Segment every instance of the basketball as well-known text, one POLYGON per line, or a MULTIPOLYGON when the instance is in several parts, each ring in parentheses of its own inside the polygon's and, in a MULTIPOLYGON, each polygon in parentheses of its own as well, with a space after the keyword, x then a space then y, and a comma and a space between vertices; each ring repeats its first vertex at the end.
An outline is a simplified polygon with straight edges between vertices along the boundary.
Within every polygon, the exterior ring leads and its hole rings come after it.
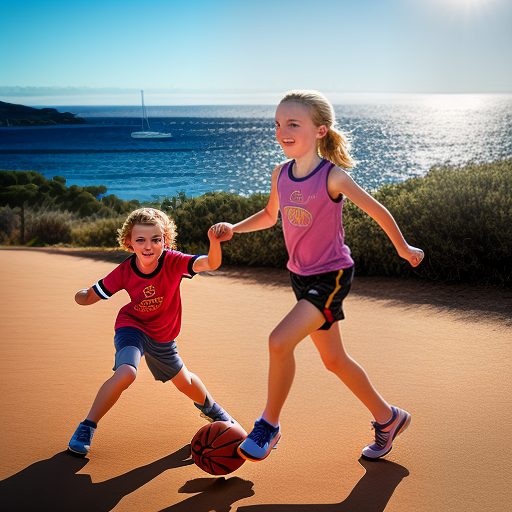
POLYGON ((240 467, 246 461, 238 455, 237 450, 238 445, 247 437, 246 431, 238 424, 234 424, 227 422, 217 421, 204 426, 196 433, 191 442, 191 452, 192 458, 196 465, 206 472, 213 475, 223 475, 231 473, 240 467))

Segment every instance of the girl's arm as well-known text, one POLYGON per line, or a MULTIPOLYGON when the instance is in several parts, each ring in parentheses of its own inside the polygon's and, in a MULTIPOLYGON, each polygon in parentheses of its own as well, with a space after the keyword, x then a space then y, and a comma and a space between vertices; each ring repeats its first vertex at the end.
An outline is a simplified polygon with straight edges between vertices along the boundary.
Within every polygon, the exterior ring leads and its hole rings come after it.
POLYGON ((97 293, 91 288, 79 290, 75 295, 75 300, 77 304, 84 306, 93 304, 101 300, 97 293))
POLYGON ((392 242, 400 257, 404 258, 414 267, 418 266, 422 261, 424 254, 422 250, 409 245, 404 238, 396 222, 390 212, 380 203, 353 181, 351 177, 343 170, 337 169, 330 173, 328 185, 329 194, 334 198, 342 194, 349 198, 350 200, 374 219, 384 231, 392 242))
POLYGON ((282 166, 278 165, 274 170, 272 174, 270 195, 266 207, 253 215, 233 225, 225 222, 219 223, 214 226, 216 233, 223 236, 229 236, 226 240, 231 238, 233 233, 244 233, 266 229, 275 225, 277 221, 279 209, 279 200, 277 190, 277 180, 282 166))
POLYGON ((222 234, 218 234, 216 229, 212 226, 208 231, 208 235, 210 242, 210 246, 208 255, 201 256, 196 259, 193 264, 193 271, 197 273, 205 271, 216 270, 221 266, 222 260, 222 255, 221 242, 230 239, 232 235, 228 232, 222 234))

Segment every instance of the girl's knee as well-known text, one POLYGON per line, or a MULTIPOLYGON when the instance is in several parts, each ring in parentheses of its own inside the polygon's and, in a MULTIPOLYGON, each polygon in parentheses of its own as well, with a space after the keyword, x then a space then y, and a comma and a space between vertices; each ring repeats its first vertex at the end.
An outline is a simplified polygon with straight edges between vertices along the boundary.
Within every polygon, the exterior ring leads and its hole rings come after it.
POLYGON ((282 357, 288 355, 292 353, 295 345, 288 340, 284 337, 280 335, 279 331, 273 331, 269 337, 269 350, 271 354, 278 357, 282 357))
POLYGON ((339 354, 325 355, 321 358, 326 369, 336 374, 339 374, 344 372, 346 368, 349 361, 348 357, 339 354))
POLYGON ((137 370, 132 366, 127 364, 123 364, 117 368, 115 372, 114 377, 120 384, 126 388, 130 386, 135 380, 137 375, 137 370))

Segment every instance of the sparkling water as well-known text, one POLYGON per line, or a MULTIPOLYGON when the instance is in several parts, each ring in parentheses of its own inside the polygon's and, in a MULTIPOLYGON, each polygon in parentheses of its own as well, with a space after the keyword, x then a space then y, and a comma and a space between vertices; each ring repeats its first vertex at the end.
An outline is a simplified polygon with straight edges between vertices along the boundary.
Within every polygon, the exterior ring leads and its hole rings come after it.
MULTIPOLYGON (((0 128, 0 169, 21 170, 35 170, 50 178, 57 175, 65 176, 68 185, 107 185, 108 191, 124 199, 147 200, 184 192, 191 197, 210 191, 228 191, 246 195, 269 191, 271 173, 275 165, 286 159, 274 138, 274 106, 252 106, 148 107, 152 131, 170 131, 174 137, 169 140, 150 140, 132 139, 129 134, 140 129, 140 109, 133 107, 59 107, 59 111, 70 111, 86 119, 87 125, 44 127, 0 128)), ((344 104, 335 106, 339 126, 349 134, 358 165, 352 172, 354 179, 366 189, 374 190, 383 184, 402 181, 413 176, 422 176, 432 167, 446 164, 458 166, 471 162, 485 162, 512 157, 512 95, 404 95, 367 97, 350 95, 344 104)))

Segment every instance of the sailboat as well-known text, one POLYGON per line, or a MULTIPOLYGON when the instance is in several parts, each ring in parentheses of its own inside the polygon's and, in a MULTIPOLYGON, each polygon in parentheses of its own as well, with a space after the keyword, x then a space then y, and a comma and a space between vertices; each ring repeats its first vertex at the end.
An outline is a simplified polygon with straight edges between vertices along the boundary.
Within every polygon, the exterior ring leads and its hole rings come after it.
POLYGON ((172 138, 172 134, 170 133, 159 132, 151 131, 151 129, 146 109, 144 102, 144 92, 142 89, 141 92, 142 110, 141 125, 142 131, 132 132, 130 137, 137 139, 168 139, 172 138), (147 125, 147 131, 146 127, 147 125))

